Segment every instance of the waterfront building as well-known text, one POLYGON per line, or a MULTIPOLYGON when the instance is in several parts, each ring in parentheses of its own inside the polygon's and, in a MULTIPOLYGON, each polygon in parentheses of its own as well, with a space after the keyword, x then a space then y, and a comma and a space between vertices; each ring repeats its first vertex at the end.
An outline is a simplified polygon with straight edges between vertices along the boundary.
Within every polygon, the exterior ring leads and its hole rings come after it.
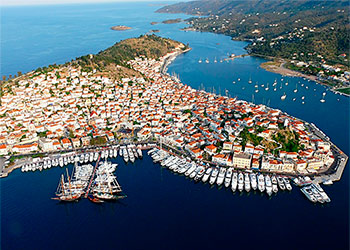
POLYGON ((233 166, 237 168, 248 169, 252 168, 251 167, 251 163, 252 157, 250 154, 244 153, 234 153, 233 160, 233 166))

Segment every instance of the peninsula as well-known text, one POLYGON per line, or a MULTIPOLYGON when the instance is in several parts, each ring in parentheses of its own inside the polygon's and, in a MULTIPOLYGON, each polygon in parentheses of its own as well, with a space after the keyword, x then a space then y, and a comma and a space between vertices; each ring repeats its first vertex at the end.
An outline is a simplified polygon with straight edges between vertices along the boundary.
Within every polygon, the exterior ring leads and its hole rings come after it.
MULTIPOLYGON (((179 42, 152 35, 146 35, 122 41, 95 55, 87 55, 62 65, 52 65, 33 71, 4 83, 0 111, 0 155, 7 156, 17 159, 27 157, 26 161, 14 166, 21 167, 23 171, 40 169, 32 166, 32 157, 56 154, 63 152, 81 152, 101 146, 119 145, 126 139, 135 143, 155 143, 165 146, 180 156, 185 156, 195 162, 243 171, 255 171, 259 173, 280 174, 291 176, 310 176, 319 182, 330 179, 334 173, 339 178, 348 158, 316 126, 291 116, 280 110, 273 109, 267 106, 205 92, 194 89, 166 73, 166 67, 177 55, 189 51, 189 47, 179 42)), ((6 167, 3 171, 3 177, 7 174, 6 167)))

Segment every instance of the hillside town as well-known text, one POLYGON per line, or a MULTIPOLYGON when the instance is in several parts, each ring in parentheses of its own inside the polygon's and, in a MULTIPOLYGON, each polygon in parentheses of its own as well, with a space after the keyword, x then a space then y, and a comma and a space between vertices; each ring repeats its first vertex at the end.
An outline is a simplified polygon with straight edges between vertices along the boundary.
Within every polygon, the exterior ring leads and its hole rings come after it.
POLYGON ((267 172, 304 175, 324 172, 335 162, 330 143, 311 132, 304 122, 288 115, 282 111, 236 99, 209 93, 191 88, 170 75, 161 73, 165 63, 182 51, 180 45, 172 52, 158 59, 148 59, 142 56, 128 62, 131 68, 141 73, 142 77, 132 77, 113 80, 96 71, 84 72, 78 67, 62 66, 45 73, 29 72, 27 77, 17 82, 11 87, 6 89, 1 99, 0 116, 0 155, 19 155, 35 153, 51 153, 63 150, 74 150, 95 145, 116 144, 123 138, 127 137, 135 141, 154 141, 188 155, 193 159, 221 166, 229 166, 239 169, 252 169, 267 172))

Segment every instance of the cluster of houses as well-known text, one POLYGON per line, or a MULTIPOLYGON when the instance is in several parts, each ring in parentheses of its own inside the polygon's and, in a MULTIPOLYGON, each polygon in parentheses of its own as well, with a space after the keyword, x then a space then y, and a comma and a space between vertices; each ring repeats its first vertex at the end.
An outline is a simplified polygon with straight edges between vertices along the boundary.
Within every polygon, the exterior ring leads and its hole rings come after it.
POLYGON ((134 136, 139 140, 155 139, 160 143, 187 153, 196 159, 224 166, 231 166, 243 169, 252 169, 275 172, 308 174, 326 170, 333 163, 334 159, 329 142, 324 141, 307 131, 303 122, 280 111, 264 106, 196 90, 161 72, 161 68, 166 59, 178 53, 178 48, 173 52, 158 59, 136 58, 128 62, 131 67, 141 73, 145 77, 132 77, 113 80, 97 72, 84 72, 72 66, 64 66, 45 73, 31 72, 26 78, 15 83, 10 90, 6 90, 1 99, 0 116, 0 155, 15 154, 25 154, 35 152, 48 152, 89 146, 94 138, 103 137, 107 143, 116 141, 121 130, 129 129, 135 132, 134 136), (243 130, 268 142, 274 142, 274 135, 282 128, 297 134, 303 149, 298 152, 273 152, 261 144, 257 145, 249 141, 245 142, 241 136, 243 130))

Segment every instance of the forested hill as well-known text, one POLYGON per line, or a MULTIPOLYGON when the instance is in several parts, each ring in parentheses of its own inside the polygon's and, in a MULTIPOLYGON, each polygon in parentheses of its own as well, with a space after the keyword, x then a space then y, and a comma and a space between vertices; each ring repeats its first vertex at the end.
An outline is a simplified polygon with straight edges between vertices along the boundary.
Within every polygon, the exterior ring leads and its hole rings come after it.
POLYGON ((262 55, 279 57, 302 61, 310 61, 322 63, 339 64, 349 67, 349 45, 350 41, 349 6, 349 1, 332 1, 292 0, 288 1, 268 0, 249 0, 245 1, 239 0, 235 1, 221 0, 202 0, 175 4, 163 7, 157 12, 178 13, 184 13, 202 16, 188 20, 191 26, 197 30, 226 34, 238 40, 250 40, 254 42, 247 48, 250 53, 262 55))
POLYGON ((148 58, 152 58, 156 59, 170 52, 180 45, 181 43, 170 39, 164 38, 154 35, 143 35, 137 38, 132 38, 121 41, 95 55, 88 55, 77 58, 75 62, 77 62, 80 66, 85 67, 89 67, 97 69, 102 71, 108 66, 112 64, 115 65, 127 66, 126 62, 142 55, 148 58))

